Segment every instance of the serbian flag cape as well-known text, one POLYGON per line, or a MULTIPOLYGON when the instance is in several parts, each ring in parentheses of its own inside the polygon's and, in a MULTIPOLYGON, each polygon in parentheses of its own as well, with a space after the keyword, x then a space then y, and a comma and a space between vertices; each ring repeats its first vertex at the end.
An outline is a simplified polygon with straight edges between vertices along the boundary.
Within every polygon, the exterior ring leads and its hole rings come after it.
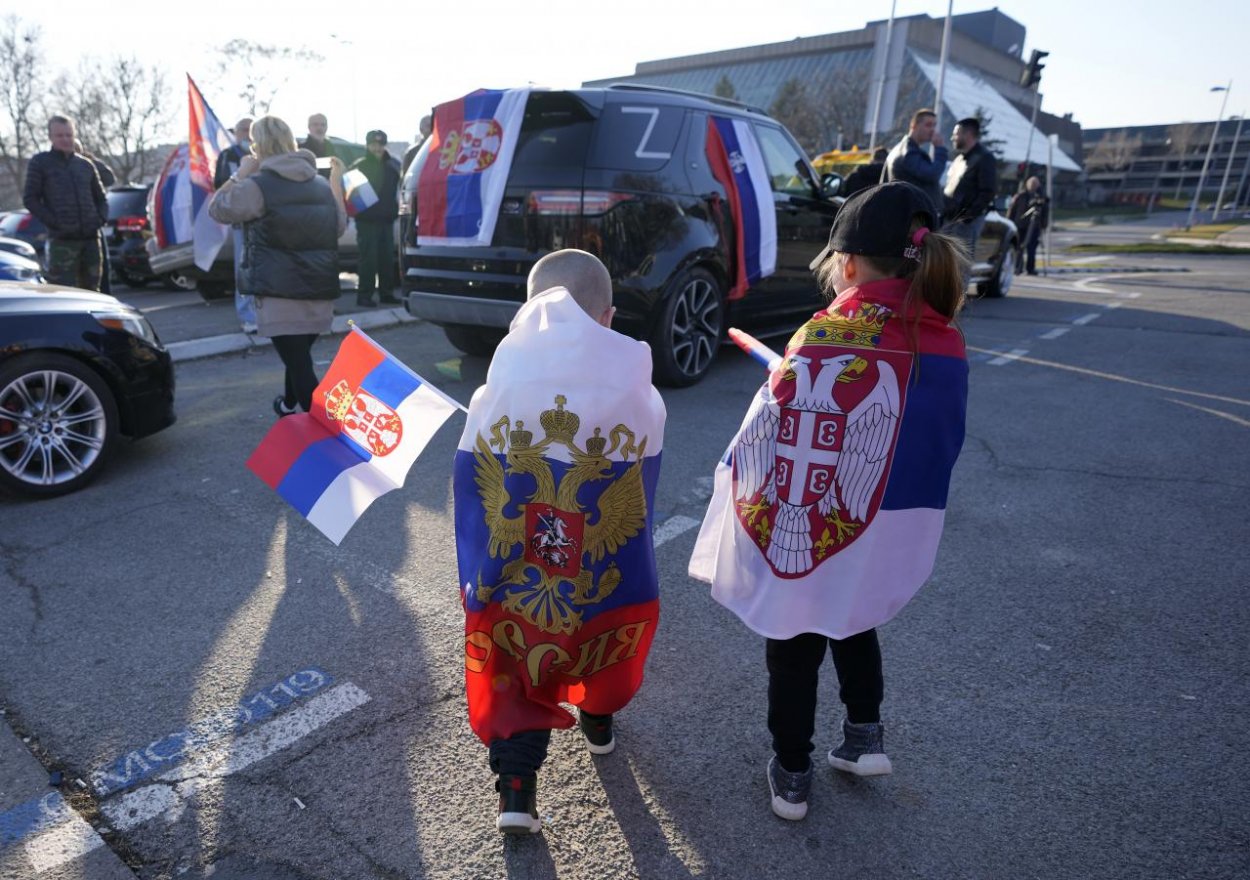
POLYGON ((560 703, 571 703, 599 715, 623 709, 642 682, 645 661, 658 621, 658 586, 652 539, 654 504, 666 412, 658 392, 652 386, 650 349, 589 319, 565 289, 556 287, 525 303, 495 354, 485 384, 474 395, 454 466, 455 526, 461 593, 466 616, 465 661, 470 726, 485 744, 521 731, 571 727, 573 719, 560 703))
POLYGON ((439 105, 434 110, 429 156, 418 177, 418 234, 425 243, 460 246, 490 246, 521 126, 530 89, 478 90, 460 99, 439 105))
POLYGON ((348 171, 343 175, 342 182, 344 188, 345 206, 347 213, 353 217, 377 203, 379 198, 364 172, 358 169, 348 171))
MULTIPOLYGON (((189 131, 188 156, 191 188, 207 196, 213 192, 213 179, 218 155, 234 143, 231 134, 221 123, 206 102, 193 80, 188 74, 189 104, 189 131)), ((222 246, 229 236, 229 227, 218 223, 209 216, 206 203, 208 198, 203 197, 193 206, 194 256, 196 265, 203 271, 209 270, 222 246)))
POLYGON ((741 299, 750 287, 775 272, 777 252, 776 210, 769 179, 758 143, 749 122, 713 115, 709 117, 706 143, 706 153, 714 176, 725 190, 734 226, 735 257, 736 269, 728 300, 741 299))
POLYGON ((378 497, 401 487, 410 468, 440 426, 460 406, 417 375, 356 327, 344 339, 325 377, 314 392, 312 411, 279 418, 248 460, 246 466, 337 545, 360 516, 378 497))
POLYGON ((690 576, 710 583, 713 597, 761 635, 779 640, 816 632, 839 640, 887 622, 908 602, 931 573, 943 526, 950 476, 964 439, 968 368, 962 338, 943 316, 924 305, 917 325, 901 309, 910 281, 892 278, 849 289, 799 329, 787 346, 785 356, 755 397, 738 432, 716 470, 713 495, 689 565, 690 576))

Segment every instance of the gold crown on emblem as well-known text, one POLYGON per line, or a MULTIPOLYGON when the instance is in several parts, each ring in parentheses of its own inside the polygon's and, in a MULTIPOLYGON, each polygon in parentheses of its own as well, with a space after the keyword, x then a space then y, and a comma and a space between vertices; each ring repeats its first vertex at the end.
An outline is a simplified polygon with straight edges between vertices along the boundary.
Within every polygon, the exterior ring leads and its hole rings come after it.
POLYGON ((602 456, 606 446, 606 438, 601 437, 601 429, 597 427, 594 430, 594 435, 586 440, 586 448, 588 453, 597 456, 602 456))
POLYGON ((865 304, 845 314, 834 311, 813 320, 795 336, 802 336, 800 343, 825 343, 876 347, 879 342, 879 336, 892 311, 887 308, 871 304, 865 304))
POLYGON ((331 396, 327 396, 326 405, 328 417, 336 421, 344 421, 352 405, 355 396, 346 380, 341 380, 331 391, 331 396))
POLYGON ((564 404, 568 401, 564 395, 556 395, 554 401, 558 407, 554 410, 544 410, 540 416, 540 423, 547 436, 553 440, 571 444, 580 426, 580 418, 574 413, 564 410, 564 404))
POLYGON ((530 447, 533 437, 533 432, 524 429, 524 421, 517 421, 515 428, 509 432, 510 444, 513 449, 522 449, 530 447))

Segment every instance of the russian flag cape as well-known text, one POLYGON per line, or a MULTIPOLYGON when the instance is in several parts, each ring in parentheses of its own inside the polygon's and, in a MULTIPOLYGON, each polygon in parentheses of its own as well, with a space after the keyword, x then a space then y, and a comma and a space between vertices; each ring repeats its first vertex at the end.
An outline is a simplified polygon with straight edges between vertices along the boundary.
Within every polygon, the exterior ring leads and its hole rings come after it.
POLYGON ((842 639, 887 622, 908 602, 931 573, 942 529, 951 472, 964 439, 968 369, 962 337, 946 318, 924 305, 918 327, 901 310, 910 281, 892 278, 849 289, 799 329, 787 346, 785 357, 756 396, 715 475, 715 489, 689 565, 690 576, 712 584, 712 596, 760 634, 780 640, 811 632, 842 639))
POLYGON ((598 715, 624 707, 639 687, 658 618, 658 582, 652 542, 655 491, 663 442, 665 407, 651 383, 650 349, 591 320, 563 288, 553 288, 523 305, 493 358, 485 384, 474 395, 454 466, 455 525, 461 589, 466 618, 465 655, 467 701, 472 729, 486 743, 521 731, 571 727, 574 719, 558 704, 568 701, 598 715))
POLYGON ((775 272, 777 253, 776 207, 766 167, 754 132, 748 121, 713 115, 709 118, 705 150, 713 175, 725 190, 734 226, 735 258, 734 281, 728 294, 730 300, 739 299, 746 295, 748 288, 775 272))
POLYGON ((418 233, 423 243, 459 246, 490 246, 523 119, 530 89, 509 90, 479 90, 457 100, 438 105, 434 110, 428 157, 419 175, 417 187, 418 233))

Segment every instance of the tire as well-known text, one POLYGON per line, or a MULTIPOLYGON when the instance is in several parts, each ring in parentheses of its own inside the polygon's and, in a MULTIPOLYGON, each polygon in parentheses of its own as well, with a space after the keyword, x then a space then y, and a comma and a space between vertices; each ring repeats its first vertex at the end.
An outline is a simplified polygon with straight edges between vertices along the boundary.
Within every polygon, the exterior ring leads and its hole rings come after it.
POLYGON ((454 346, 466 354, 485 357, 491 357, 507 331, 500 329, 465 325, 449 324, 442 327, 448 341, 454 346))
POLYGON ((204 301, 211 301, 224 299, 233 296, 233 287, 228 283, 216 281, 201 280, 194 286, 204 301))
POLYGON ((172 291, 181 290, 189 291, 197 289, 195 279, 183 274, 174 272, 176 273, 168 273, 161 278, 165 288, 172 291))
POLYGON ((17 494, 43 498, 61 495, 81 489, 99 474, 116 446, 119 420, 115 398, 103 379, 85 364, 61 354, 32 352, 19 356, 0 368, 0 487, 17 494))
POLYGON ((131 274, 119 269, 115 273, 119 281, 128 287, 135 289, 140 289, 146 286, 150 278, 131 274))
POLYGON ((662 302, 662 311, 650 337, 656 382, 667 387, 685 387, 697 383, 706 375, 715 359, 727 331, 725 297, 720 285, 710 273, 700 268, 693 268, 680 273, 671 284, 662 302))
POLYGON ((977 285, 978 294, 985 298, 1002 298, 1009 292, 1015 277, 1015 240, 1006 242, 999 255, 994 267, 993 275, 987 280, 977 285))

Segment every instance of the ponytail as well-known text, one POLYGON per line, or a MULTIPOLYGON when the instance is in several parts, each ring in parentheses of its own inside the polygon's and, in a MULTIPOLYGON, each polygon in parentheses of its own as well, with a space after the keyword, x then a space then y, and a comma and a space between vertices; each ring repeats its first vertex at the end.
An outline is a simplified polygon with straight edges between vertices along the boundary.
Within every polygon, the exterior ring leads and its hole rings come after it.
POLYGON ((961 240, 938 232, 927 231, 921 236, 917 236, 922 228, 918 219, 913 219, 911 232, 913 239, 921 237, 917 245, 919 263, 911 273, 912 283, 904 302, 904 313, 918 322, 920 311, 919 304, 923 302, 948 319, 953 319, 964 306, 966 279, 970 261, 965 242, 961 240))

